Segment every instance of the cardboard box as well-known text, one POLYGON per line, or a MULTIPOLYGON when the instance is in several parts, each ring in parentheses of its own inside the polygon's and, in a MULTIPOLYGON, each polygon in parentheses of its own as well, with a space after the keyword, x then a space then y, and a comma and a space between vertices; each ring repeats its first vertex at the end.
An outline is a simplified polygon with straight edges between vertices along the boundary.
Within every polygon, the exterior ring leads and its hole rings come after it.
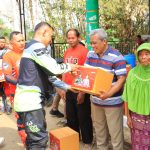
POLYGON ((77 90, 92 94, 94 95, 99 94, 99 91, 105 91, 107 92, 111 87, 114 74, 113 76, 113 74, 98 68, 93 67, 89 67, 81 66, 78 69, 77 74, 71 76, 74 76, 71 84, 72 88, 77 90))
POLYGON ((61 128, 50 131, 50 150, 79 150, 79 134, 75 131, 68 127, 65 127, 61 128))

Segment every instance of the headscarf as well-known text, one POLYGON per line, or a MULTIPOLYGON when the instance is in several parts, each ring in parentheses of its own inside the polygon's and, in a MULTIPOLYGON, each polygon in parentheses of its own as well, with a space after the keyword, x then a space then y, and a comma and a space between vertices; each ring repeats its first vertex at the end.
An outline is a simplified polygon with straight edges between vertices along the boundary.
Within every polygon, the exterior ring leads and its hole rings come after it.
POLYGON ((141 65, 139 59, 139 52, 143 50, 147 50, 150 51, 150 43, 143 43, 138 47, 136 57, 138 61, 139 62, 137 66, 129 72, 128 76, 124 89, 123 95, 122 97, 124 101, 128 102, 128 106, 130 110, 136 113, 143 115, 150 115, 150 65, 144 66, 141 65))
POLYGON ((143 44, 138 47, 136 57, 139 64, 136 68, 135 74, 138 75, 136 76, 142 79, 150 79, 150 64, 147 66, 143 66, 141 65, 139 60, 139 56, 138 56, 140 51, 144 50, 148 50, 150 53, 150 43, 145 43, 143 44))

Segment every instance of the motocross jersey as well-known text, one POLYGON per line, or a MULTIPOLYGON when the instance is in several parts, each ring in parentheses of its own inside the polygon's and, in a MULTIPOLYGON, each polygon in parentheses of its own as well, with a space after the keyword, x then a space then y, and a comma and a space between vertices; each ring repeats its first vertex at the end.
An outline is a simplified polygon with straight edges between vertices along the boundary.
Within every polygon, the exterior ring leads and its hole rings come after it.
POLYGON ((33 40, 28 43, 27 44, 22 56, 20 64, 19 76, 18 81, 17 87, 14 100, 14 108, 16 112, 23 112, 35 110, 42 108, 42 101, 43 101, 47 91, 49 90, 49 86, 50 84, 49 80, 49 76, 53 76, 61 74, 72 70, 69 64, 63 64, 65 63, 59 64, 56 61, 56 60, 51 57, 50 53, 45 46, 45 45, 37 41, 33 40))

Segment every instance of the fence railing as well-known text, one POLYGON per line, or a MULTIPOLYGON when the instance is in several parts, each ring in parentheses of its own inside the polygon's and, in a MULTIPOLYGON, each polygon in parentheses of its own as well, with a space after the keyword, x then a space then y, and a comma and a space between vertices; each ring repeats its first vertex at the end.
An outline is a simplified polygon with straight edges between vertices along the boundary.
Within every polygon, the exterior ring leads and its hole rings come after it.
POLYGON ((117 49, 124 55, 131 53, 131 54, 134 53, 134 52, 136 48, 136 43, 134 42, 115 42, 109 41, 109 44, 113 47, 117 49))
MULTIPOLYGON (((135 42, 119 42, 109 41, 109 45, 110 45, 115 48, 119 50, 123 55, 125 55, 129 53, 132 53, 130 54, 134 53, 134 51, 136 47, 135 42)), ((52 45, 52 56, 57 59, 60 59, 64 57, 64 53, 67 48, 68 48, 68 44, 66 43, 55 43, 53 44, 52 45)))

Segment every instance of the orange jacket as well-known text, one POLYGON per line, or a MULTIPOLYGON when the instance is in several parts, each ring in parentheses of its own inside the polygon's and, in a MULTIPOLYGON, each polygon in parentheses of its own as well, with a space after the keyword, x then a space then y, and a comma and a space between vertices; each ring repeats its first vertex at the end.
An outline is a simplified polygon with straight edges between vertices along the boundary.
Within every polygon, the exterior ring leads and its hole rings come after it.
POLYGON ((20 61, 22 54, 23 53, 19 53, 12 50, 8 50, 6 54, 4 54, 3 59, 3 70, 5 77, 7 83, 4 84, 4 87, 5 93, 7 96, 11 94, 14 94, 15 92, 16 87, 15 82, 16 84, 19 74, 19 69, 20 61))

